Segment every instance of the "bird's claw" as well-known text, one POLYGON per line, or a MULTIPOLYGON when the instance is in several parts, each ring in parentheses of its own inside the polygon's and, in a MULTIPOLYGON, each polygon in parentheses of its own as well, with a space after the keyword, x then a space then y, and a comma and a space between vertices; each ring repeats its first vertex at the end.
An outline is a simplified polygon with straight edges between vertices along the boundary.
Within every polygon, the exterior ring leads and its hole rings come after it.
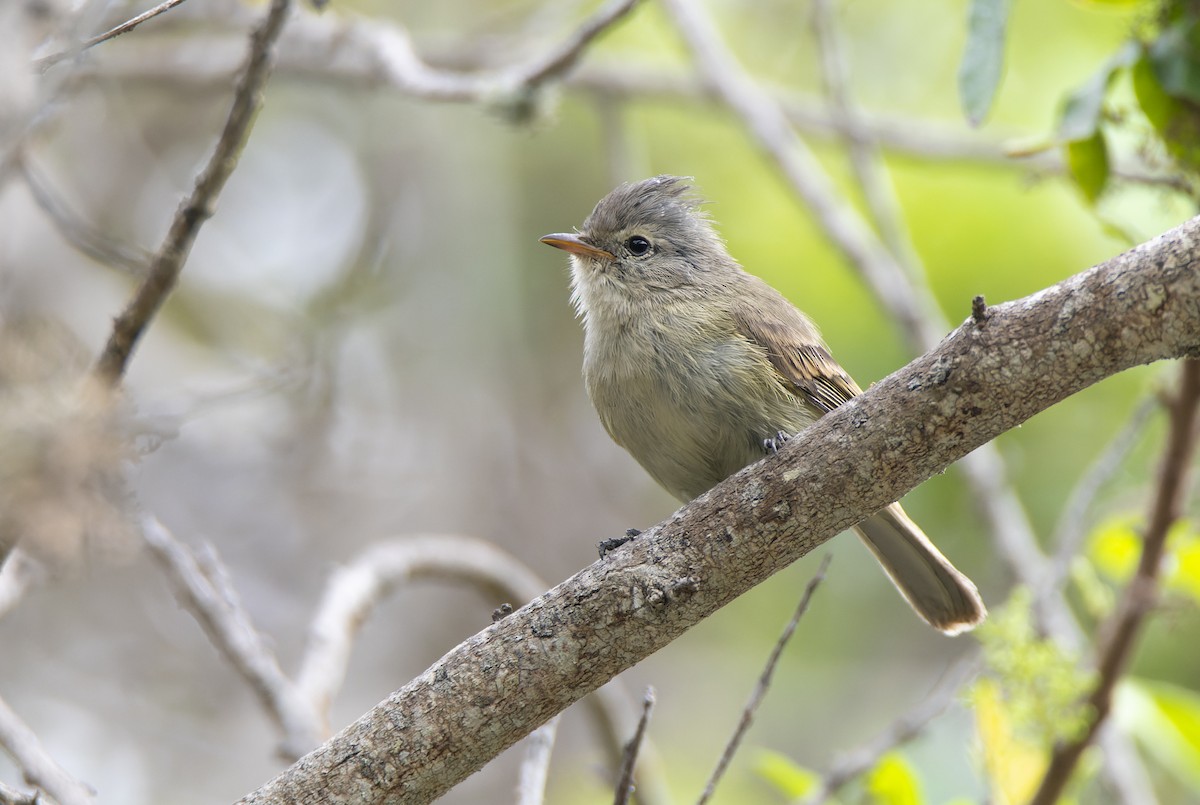
POLYGON ((631 528, 626 530, 625 535, 621 537, 607 539, 598 543, 597 547, 600 558, 603 559, 612 551, 633 540, 642 533, 639 529, 631 528))
POLYGON ((793 437, 792 435, 783 431, 778 431, 774 436, 763 440, 763 446, 766 452, 770 454, 777 453, 782 446, 793 437))

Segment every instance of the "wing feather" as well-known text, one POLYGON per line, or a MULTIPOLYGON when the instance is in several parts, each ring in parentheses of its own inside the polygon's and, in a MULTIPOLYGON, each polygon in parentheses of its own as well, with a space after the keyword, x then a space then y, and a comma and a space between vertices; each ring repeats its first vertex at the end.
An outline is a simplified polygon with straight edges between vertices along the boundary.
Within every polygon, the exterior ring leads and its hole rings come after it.
POLYGON ((739 333, 763 349, 785 386, 799 394, 810 404, 822 413, 830 412, 860 393, 861 389, 833 358, 823 343, 815 326, 787 300, 780 296, 764 308, 732 310, 739 333))

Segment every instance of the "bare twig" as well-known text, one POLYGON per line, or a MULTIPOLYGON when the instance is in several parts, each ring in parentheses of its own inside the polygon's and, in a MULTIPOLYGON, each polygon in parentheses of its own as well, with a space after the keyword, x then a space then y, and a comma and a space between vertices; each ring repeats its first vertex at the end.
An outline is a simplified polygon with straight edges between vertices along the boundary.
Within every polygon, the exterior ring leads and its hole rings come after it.
POLYGON ((1097 684, 1086 700, 1092 711, 1087 727, 1077 739, 1056 746, 1039 788, 1030 805, 1055 805, 1085 749, 1092 743, 1111 710, 1113 691, 1130 658, 1134 644, 1144 622, 1157 601, 1159 573, 1170 527, 1182 516, 1189 491, 1189 481, 1200 421, 1200 361, 1186 360, 1181 363, 1179 388, 1167 403, 1169 424, 1143 539, 1142 553, 1133 577, 1127 585, 1114 613, 1104 625, 1096 659, 1097 684))
POLYGON ((45 569, 21 549, 13 549, 0 565, 0 618, 2 618, 19 604, 27 591, 45 576, 45 569))
POLYGON ((356 637, 374 609, 399 586, 414 579, 429 578, 466 580, 485 591, 497 601, 507 601, 519 606, 541 594, 548 587, 523 564, 490 543, 469 537, 453 535, 422 535, 373 544, 349 563, 332 574, 311 625, 308 642, 297 677, 297 685, 304 698, 315 705, 324 718, 343 681, 356 637))
POLYGON ((635 770, 638 757, 645 735, 650 717, 656 702, 655 693, 653 687, 648 687, 643 697, 643 704, 640 717, 634 734, 625 746, 615 788, 614 805, 627 805, 631 796, 635 790, 635 770))
POLYGON ((120 381, 136 343, 173 288, 203 222, 212 215, 217 198, 236 165, 237 157, 248 137, 256 114, 262 103, 262 90, 270 74, 274 45, 281 32, 291 6, 290 0, 272 0, 268 13, 253 33, 244 69, 236 87, 232 107, 217 144, 207 164, 198 176, 193 190, 183 201, 174 216, 165 240, 150 265, 147 276, 124 311, 115 319, 112 333, 93 370, 95 376, 106 386, 116 386, 120 381))
POLYGON ((46 751, 31 728, 0 697, 0 744, 16 763, 28 783, 42 790, 61 805, 89 805, 95 801, 92 791, 62 768, 46 751))
MULTIPOLYGON (((632 706, 634 695, 627 690, 619 676, 598 689, 583 701, 592 713, 592 722, 600 730, 602 743, 607 752, 610 766, 619 773, 625 754, 624 748, 628 735, 637 729, 632 706)), ((672 800, 663 769, 663 762, 653 742, 645 736, 641 743, 638 760, 633 772, 636 800, 643 805, 669 805, 672 800)))
MULTIPOLYGON (((143 536, 152 553, 168 573, 184 603, 216 647, 247 682, 286 737, 282 755, 295 756, 289 748, 300 743, 306 750, 323 738, 323 729, 317 712, 280 668, 271 648, 254 627, 249 616, 226 579, 224 570, 206 573, 191 551, 154 517, 143 517, 143 536)), ((211 551, 206 563, 211 567, 220 567, 219 559, 211 551)))
POLYGON ((897 747, 913 739, 952 704, 963 686, 975 676, 980 666, 979 652, 973 651, 962 657, 951 667, 925 699, 912 710, 897 720, 886 730, 862 746, 840 757, 825 774, 814 792, 803 800, 803 805, 822 805, 848 783, 873 768, 882 757, 897 747))
POLYGON ((75 48, 59 52, 37 59, 34 63, 36 68, 43 71, 66 59, 75 57, 78 53, 130 31, 142 23, 179 5, 186 0, 166 0, 157 6, 124 22, 101 34, 85 41, 75 48))
POLYGON ((825 577, 832 555, 826 554, 813 577, 808 583, 800 600, 790 620, 776 642, 737 724, 698 800, 696 805, 704 805, 711 797, 733 758, 769 688, 776 667, 800 620, 806 611, 815 592, 825 577))
MULTIPOLYGON (((820 57, 821 71, 833 118, 843 133, 851 166, 873 222, 883 241, 902 267, 916 266, 919 260, 910 239, 903 214, 879 147, 854 104, 849 91, 848 67, 833 9, 833 0, 813 0, 811 18, 820 57)), ((927 348, 930 344, 922 344, 920 348, 927 348)))
POLYGON ((1087 533, 1087 515, 1100 491, 1118 470, 1143 433, 1158 404, 1156 397, 1148 396, 1138 405, 1122 428, 1081 476, 1068 496, 1053 533, 1051 544, 1057 547, 1047 569, 1047 575, 1038 592, 1039 597, 1056 590, 1069 573, 1071 563, 1080 552, 1087 533))
POLYGON ((545 790, 551 758, 560 716, 556 716, 528 736, 524 742, 526 753, 519 771, 516 801, 517 805, 542 805, 545 798, 545 790))
POLYGON ((575 66, 585 49, 599 36, 625 17, 638 4, 639 0, 612 0, 602 7, 554 50, 512 72, 511 77, 524 87, 531 89, 565 74, 575 66))
MULTIPOLYGON (((546 53, 514 66, 477 72, 461 72, 432 66, 419 56, 407 31, 402 26, 381 24, 378 20, 328 19, 309 14, 302 15, 290 40, 289 64, 337 64, 349 62, 357 76, 369 84, 385 84, 405 94, 430 101, 479 103, 501 105, 525 100, 531 91, 562 75, 574 67, 589 45, 627 15, 639 0, 613 0, 588 19, 562 42, 546 53)), ((327 79, 324 69, 319 68, 311 76, 327 79)))
POLYGON ((102 264, 121 268, 139 277, 144 276, 153 256, 146 250, 120 243, 106 236, 68 206, 51 185, 48 179, 30 163, 26 154, 19 162, 20 170, 34 200, 47 215, 67 242, 80 252, 102 264))

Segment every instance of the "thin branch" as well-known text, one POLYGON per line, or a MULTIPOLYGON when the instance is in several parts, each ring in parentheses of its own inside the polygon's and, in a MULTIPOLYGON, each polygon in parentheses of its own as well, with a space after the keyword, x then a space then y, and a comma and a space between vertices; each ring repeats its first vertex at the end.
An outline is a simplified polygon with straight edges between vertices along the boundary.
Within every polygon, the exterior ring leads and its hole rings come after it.
POLYGON ((954 702, 963 686, 976 676, 980 666, 979 651, 972 651, 959 659, 942 678, 932 692, 916 707, 893 723, 889 728, 859 748, 841 756, 825 774, 814 792, 803 800, 803 805, 823 805, 845 785, 875 767, 883 756, 916 737, 954 702))
POLYGON ((517 805, 540 805, 544 802, 546 785, 557 729, 561 716, 556 716, 530 734, 525 740, 526 753, 519 771, 516 801, 517 805))
POLYGON ((4 617, 18 605, 28 590, 36 584, 42 581, 46 574, 45 569, 21 549, 14 548, 0 563, 0 618, 4 617))
POLYGON ((357 635, 376 607, 400 585, 415 579, 428 578, 467 580, 495 598, 519 606, 541 594, 548 587, 525 565, 488 542, 468 537, 447 534, 418 536, 381 542, 370 546, 349 563, 332 574, 310 626, 308 642, 295 680, 304 699, 314 704, 325 719, 330 705, 341 687, 357 635))
POLYGON ((90 805, 95 802, 94 795, 90 789, 71 775, 54 760, 41 744, 33 730, 0 697, 0 745, 13 759, 28 783, 42 790, 60 805, 90 805))
MULTIPOLYGON (((591 712, 593 724, 600 730, 602 743, 607 752, 610 766, 616 771, 621 768, 625 754, 624 748, 628 735, 637 729, 637 724, 633 716, 631 704, 635 698, 622 683, 622 679, 618 677, 611 680, 585 699, 584 704, 591 712)), ((648 738, 644 738, 641 744, 637 763, 634 769, 635 796, 640 805, 668 805, 673 801, 665 777, 662 760, 653 742, 648 738)))
POLYGON ((132 30, 142 23, 179 5, 186 0, 166 0, 157 6, 124 22, 101 34, 87 40, 76 47, 65 51, 61 51, 35 60, 34 65, 38 70, 43 71, 66 59, 73 58, 83 51, 128 32, 132 30))
POLYGON ((79 252, 102 264, 122 269, 138 277, 144 276, 153 257, 149 251, 135 246, 127 246, 108 237, 70 208, 44 175, 31 164, 27 154, 18 163, 26 184, 35 202, 46 214, 64 239, 79 252))
POLYGON ((651 687, 647 687, 643 699, 641 714, 634 734, 625 746, 615 788, 614 805, 626 805, 635 790, 635 770, 639 752, 644 740, 649 720, 656 702, 655 690, 651 687))
MULTIPOLYGON (((908 267, 911 272, 920 262, 905 226, 903 214, 879 147, 854 104, 849 89, 849 70, 835 17, 834 0, 812 0, 811 20, 820 58, 821 72, 831 109, 831 115, 842 132, 851 166, 873 222, 884 242, 902 267, 908 267)), ((931 345, 923 342, 919 349, 926 349, 931 345)))
MULTIPOLYGON (((399 25, 385 25, 376 20, 337 18, 327 19, 308 14, 301 15, 289 43, 289 64, 303 63, 332 65, 351 64, 362 80, 372 84, 385 84, 407 95, 429 101, 480 103, 500 106, 526 101, 531 91, 567 72, 576 65, 588 46, 632 11, 639 0, 614 0, 588 19, 562 42, 545 53, 517 65, 478 72, 463 72, 432 67, 418 54, 406 29, 399 25)), ((316 77, 323 77, 324 70, 318 69, 316 77)))
POLYGON ((743 709, 738 723, 697 801, 697 805, 703 805, 709 801, 732 760, 770 686, 774 672, 785 648, 793 635, 801 618, 805 613, 815 592, 824 579, 833 554, 826 554, 813 577, 808 583, 791 618, 776 642, 751 695, 743 709))
POLYGON ((533 89, 548 81, 561 77, 577 64, 584 51, 592 42, 631 12, 640 0, 610 0, 555 49, 514 71, 510 75, 519 84, 528 89, 533 89))
POLYGON ((207 164, 198 176, 193 190, 183 201, 174 216, 165 240, 150 265, 147 276, 124 311, 115 319, 112 333, 93 370, 93 374, 107 387, 119 384, 137 342, 173 288, 203 222, 213 214, 217 198, 236 166, 237 158, 249 136, 256 114, 262 103, 262 91, 270 74, 274 45, 282 30, 291 5, 290 0, 272 0, 268 13, 253 33, 244 69, 236 87, 232 107, 214 150, 207 164))
POLYGON ((1169 424, 1143 539, 1142 552, 1133 577, 1127 585, 1115 611, 1103 627, 1096 663, 1098 677, 1096 685, 1086 700, 1092 712, 1087 728, 1077 739, 1056 746, 1039 788, 1030 805, 1054 805, 1066 786, 1085 749, 1092 743, 1111 710, 1113 691, 1131 657, 1134 645, 1148 614, 1152 611, 1157 600, 1159 575, 1167 537, 1172 525, 1183 515, 1190 485, 1191 464, 1200 430, 1200 360, 1186 360, 1181 363, 1179 388, 1168 402, 1169 424))
POLYGON ((1149 395, 1136 407, 1123 427, 1082 474, 1068 496, 1053 533, 1051 544, 1057 547, 1049 564, 1047 578, 1041 583, 1039 597, 1058 590, 1063 580, 1067 578, 1071 564, 1081 551, 1087 534, 1088 513, 1102 489, 1118 471, 1144 432, 1147 424, 1158 405, 1158 400, 1149 395))
MULTIPOLYGON (((191 551, 154 517, 146 516, 142 523, 143 538, 154 556, 167 572, 184 604, 204 630, 213 644, 247 682, 287 739, 283 753, 288 754, 286 747, 298 743, 310 747, 320 741, 324 734, 317 712, 300 693, 299 689, 281 670, 270 646, 254 627, 249 616, 227 580, 223 569, 206 573, 191 551)), ((219 568, 221 563, 213 551, 206 562, 210 567, 219 568)))

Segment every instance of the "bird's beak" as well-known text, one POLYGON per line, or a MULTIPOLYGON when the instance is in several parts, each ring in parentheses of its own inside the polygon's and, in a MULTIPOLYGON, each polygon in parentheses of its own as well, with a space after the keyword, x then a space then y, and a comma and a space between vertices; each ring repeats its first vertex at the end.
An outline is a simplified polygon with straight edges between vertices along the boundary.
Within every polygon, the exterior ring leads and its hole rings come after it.
POLYGON ((544 236, 540 238, 540 242, 566 251, 573 254, 588 257, 610 260, 614 258, 613 254, 608 251, 594 246, 581 239, 578 235, 567 233, 558 233, 544 236))

